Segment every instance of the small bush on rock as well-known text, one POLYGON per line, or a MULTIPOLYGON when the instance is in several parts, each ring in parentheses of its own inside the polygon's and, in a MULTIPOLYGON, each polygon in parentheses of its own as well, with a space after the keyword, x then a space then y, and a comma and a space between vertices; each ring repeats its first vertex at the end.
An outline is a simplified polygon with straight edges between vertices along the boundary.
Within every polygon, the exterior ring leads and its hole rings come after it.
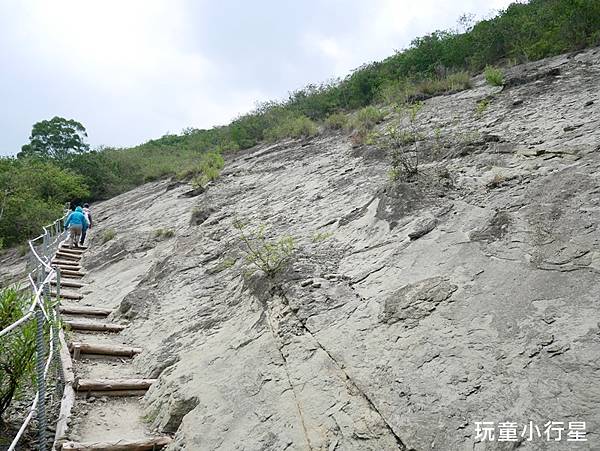
POLYGON ((166 229, 160 228, 161 229, 157 229, 154 233, 154 237, 159 240, 171 238, 175 236, 175 234, 174 230, 170 229, 166 229))
POLYGON ((487 83, 493 86, 502 86, 504 82, 504 79, 502 71, 500 69, 487 65, 484 71, 484 76, 487 83))
POLYGON ((274 142, 286 138, 306 138, 314 136, 318 134, 318 127, 311 119, 305 116, 299 116, 295 117, 289 117, 283 120, 272 128, 265 131, 265 139, 271 142, 274 142))
POLYGON ((333 113, 326 118, 324 122, 325 128, 331 130, 340 130, 346 128, 348 122, 348 118, 345 114, 341 113, 333 113))
POLYGON ((373 129, 375 125, 383 121, 385 117, 385 113, 383 113, 380 109, 373 106, 368 106, 359 110, 354 117, 351 126, 356 130, 365 130, 367 131, 373 129))
POLYGON ((487 98, 486 98, 479 100, 476 104, 475 111, 478 116, 482 115, 487 109, 491 101, 487 98))
POLYGON ((198 168, 197 173, 199 173, 192 181, 193 188, 203 188, 210 182, 215 180, 220 176, 220 172, 224 165, 224 159, 218 151, 214 151, 210 152, 207 152, 202 155, 198 168))
POLYGON ((277 239, 267 239, 265 232, 265 226, 260 226, 255 233, 245 233, 246 225, 240 221, 235 221, 234 226, 238 231, 239 237, 245 248, 246 258, 247 262, 264 272, 269 278, 273 278, 285 268, 290 262, 295 250, 295 245, 293 237, 289 236, 285 236, 277 239))
POLYGON ((417 115, 423 106, 421 102, 410 105, 408 108, 401 109, 400 113, 406 117, 408 121, 408 126, 404 127, 400 126, 392 126, 388 127, 383 135, 379 137, 378 144, 389 151, 391 167, 388 174, 391 180, 395 182, 401 180, 407 181, 412 179, 418 174, 419 158, 419 153, 418 142, 424 137, 419 133, 416 122, 417 115))
POLYGON ((103 244, 108 243, 106 242, 110 241, 116 237, 116 231, 113 229, 108 229, 104 231, 101 237, 102 243, 103 244))

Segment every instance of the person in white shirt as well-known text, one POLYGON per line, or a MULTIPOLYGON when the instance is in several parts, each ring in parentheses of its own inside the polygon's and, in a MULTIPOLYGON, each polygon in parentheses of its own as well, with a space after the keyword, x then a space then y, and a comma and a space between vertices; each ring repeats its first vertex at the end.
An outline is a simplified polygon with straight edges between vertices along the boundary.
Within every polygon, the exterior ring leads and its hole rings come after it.
MULTIPOLYGON (((88 203, 85 203, 83 207, 83 213, 87 220, 89 225, 88 229, 91 229, 93 224, 91 212, 88 203)), ((83 246, 86 237, 87 231, 88 230, 86 229, 82 231, 80 242, 80 245, 83 246)))

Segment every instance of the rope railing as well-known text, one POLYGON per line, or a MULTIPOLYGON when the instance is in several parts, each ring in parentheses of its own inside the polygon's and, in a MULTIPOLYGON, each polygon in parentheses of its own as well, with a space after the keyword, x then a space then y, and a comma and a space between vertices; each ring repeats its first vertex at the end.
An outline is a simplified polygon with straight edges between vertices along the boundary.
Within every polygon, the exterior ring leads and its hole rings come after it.
POLYGON ((59 246, 65 239, 66 231, 63 225, 65 216, 51 224, 43 227, 44 233, 28 242, 30 251, 28 271, 27 277, 33 293, 31 305, 22 317, 0 331, 0 339, 31 321, 36 321, 35 357, 36 361, 36 394, 29 408, 29 412, 11 443, 7 451, 14 451, 18 443, 35 415, 37 419, 38 437, 38 451, 47 451, 46 426, 46 385, 53 359, 56 363, 57 371, 57 387, 62 382, 63 372, 58 355, 58 321, 59 317, 58 308, 60 301, 60 268, 52 266, 51 261, 59 246), (50 288, 54 281, 56 285, 56 302, 51 302, 50 288), (48 341, 46 341, 44 327, 49 327, 48 341))

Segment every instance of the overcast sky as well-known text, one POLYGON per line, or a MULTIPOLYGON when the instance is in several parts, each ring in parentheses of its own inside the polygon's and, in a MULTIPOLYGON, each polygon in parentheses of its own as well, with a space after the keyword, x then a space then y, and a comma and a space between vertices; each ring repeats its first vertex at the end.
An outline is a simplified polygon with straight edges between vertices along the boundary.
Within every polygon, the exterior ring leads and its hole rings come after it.
POLYGON ((455 26, 460 15, 467 12, 483 17, 510 4, 510 0, 111 0, 0 0, 0 154, 15 154, 27 140, 33 123, 56 116, 77 119, 86 127, 91 145, 130 146, 158 137, 167 132, 176 133, 187 127, 204 128, 227 123, 237 115, 251 110, 257 101, 284 98, 288 92, 311 82, 317 82, 344 75, 364 63, 384 58, 407 46, 413 38, 435 30, 455 26))

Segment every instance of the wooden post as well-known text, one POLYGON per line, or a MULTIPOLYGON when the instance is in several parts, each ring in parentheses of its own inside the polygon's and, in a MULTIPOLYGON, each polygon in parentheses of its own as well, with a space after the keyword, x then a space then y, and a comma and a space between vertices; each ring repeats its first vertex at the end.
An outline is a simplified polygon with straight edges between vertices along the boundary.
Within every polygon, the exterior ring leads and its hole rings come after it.
POLYGON ((72 346, 73 355, 73 359, 75 360, 79 360, 81 352, 80 345, 74 343, 72 346))
POLYGON ((59 353, 63 370, 64 388, 59 415, 57 422, 56 429, 54 447, 55 450, 60 450, 60 442, 66 439, 71 411, 73 405, 75 400, 75 391, 73 387, 75 379, 73 371, 73 365, 62 329, 59 332, 60 349, 59 353))

